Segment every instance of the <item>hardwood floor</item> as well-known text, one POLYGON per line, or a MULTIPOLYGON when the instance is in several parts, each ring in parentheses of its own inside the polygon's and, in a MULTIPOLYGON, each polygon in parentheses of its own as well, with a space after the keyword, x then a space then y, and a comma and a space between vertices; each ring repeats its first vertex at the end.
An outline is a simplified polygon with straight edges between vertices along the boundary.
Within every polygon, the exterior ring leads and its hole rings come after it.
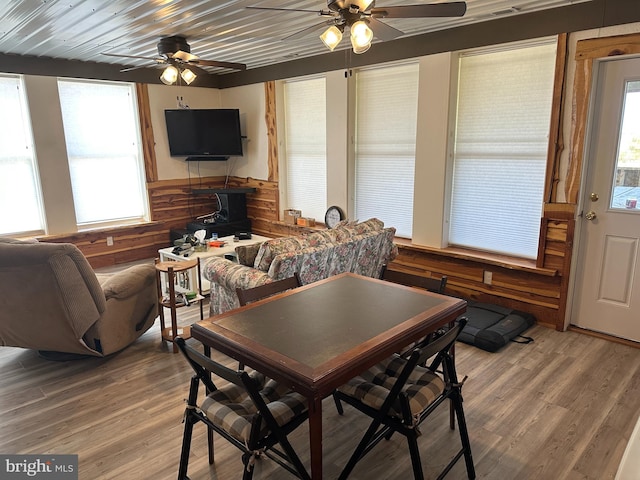
MULTIPOLYGON (((536 341, 528 345, 512 344, 494 355, 462 344, 456 348, 459 377, 469 376, 464 388, 466 414, 478 478, 506 480, 517 479, 613 479, 640 410, 640 350, 573 332, 560 333, 537 325, 528 332, 536 341)), ((36 352, 8 347, 0 348, 0 453, 29 453, 79 454, 79 478, 83 480, 106 479, 176 479, 182 432, 182 417, 190 372, 182 357, 161 344, 158 322, 135 343, 109 358, 56 362, 41 359, 36 352)), ((330 398, 324 401, 324 445, 326 478, 335 479, 366 427, 367 420, 347 405, 343 417, 338 416, 330 398)), ((404 438, 397 435, 377 446, 349 477, 358 480, 413 478, 404 438)), ((191 479, 227 480, 241 477, 240 453, 216 436, 216 466, 207 465, 205 428, 196 425, 189 471, 191 479)), ((444 463, 444 456, 457 447, 458 433, 448 430, 448 407, 425 422, 420 442, 426 478, 434 478, 444 463)), ((258 460, 254 479, 294 478, 268 459, 258 460)), ((308 462, 308 432, 304 425, 294 436, 294 443, 304 462, 308 462)), ((199 319, 194 307, 179 311, 182 325, 199 319)), ((459 462, 447 478, 466 479, 463 460, 459 462)))

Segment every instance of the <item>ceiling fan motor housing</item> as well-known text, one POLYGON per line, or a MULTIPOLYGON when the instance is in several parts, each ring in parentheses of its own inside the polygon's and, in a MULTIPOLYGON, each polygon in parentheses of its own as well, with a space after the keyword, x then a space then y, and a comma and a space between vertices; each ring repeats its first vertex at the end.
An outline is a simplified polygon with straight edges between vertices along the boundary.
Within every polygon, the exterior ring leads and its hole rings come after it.
POLYGON ((357 0, 327 0, 327 5, 330 10, 338 12, 345 10, 349 10, 352 6, 357 8, 360 12, 364 11, 367 6, 371 8, 375 5, 375 1, 357 0))
POLYGON ((161 39, 157 45, 157 50, 160 55, 165 55, 171 57, 175 53, 180 51, 188 53, 192 52, 189 45, 184 37, 176 36, 169 36, 161 39))

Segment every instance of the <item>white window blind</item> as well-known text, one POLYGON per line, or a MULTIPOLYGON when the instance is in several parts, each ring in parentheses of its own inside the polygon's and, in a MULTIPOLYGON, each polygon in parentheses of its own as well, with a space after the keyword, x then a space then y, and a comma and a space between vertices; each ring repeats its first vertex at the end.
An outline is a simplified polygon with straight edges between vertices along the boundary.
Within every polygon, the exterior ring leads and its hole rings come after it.
POLYGON ((542 209, 556 48, 554 43, 491 53, 462 56, 460 62, 457 117, 449 239, 450 244, 528 258, 536 258, 542 209))
POLYGON ((289 81, 284 84, 286 156, 287 208, 300 209, 304 217, 311 217, 323 222, 327 206, 326 123, 326 96, 325 77, 293 81, 289 81))
POLYGON ((357 71, 356 78, 355 206, 356 218, 362 221, 372 217, 382 220, 386 225, 395 227, 397 236, 412 237, 415 153, 418 92, 418 64, 406 64, 375 69, 357 71))
POLYGON ((38 174, 35 164, 32 135, 21 78, 17 76, 0 76, 0 146, 0 216, 0 234, 31 233, 41 233, 45 230, 38 174))
POLYGON ((78 225, 141 221, 146 217, 147 205, 143 163, 140 150, 139 125, 133 85, 119 83, 60 80, 58 82, 76 215, 78 225))

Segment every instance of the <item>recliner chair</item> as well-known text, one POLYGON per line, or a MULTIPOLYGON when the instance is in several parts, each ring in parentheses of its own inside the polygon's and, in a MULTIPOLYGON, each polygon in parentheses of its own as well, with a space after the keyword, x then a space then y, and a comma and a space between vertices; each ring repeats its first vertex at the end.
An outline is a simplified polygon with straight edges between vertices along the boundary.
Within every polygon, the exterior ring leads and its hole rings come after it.
POLYGON ((157 316, 157 299, 154 265, 137 265, 112 275, 96 274, 75 244, 32 242, 0 238, 0 345, 39 350, 43 353, 50 352, 101 357, 117 352, 130 344, 152 326, 157 316))

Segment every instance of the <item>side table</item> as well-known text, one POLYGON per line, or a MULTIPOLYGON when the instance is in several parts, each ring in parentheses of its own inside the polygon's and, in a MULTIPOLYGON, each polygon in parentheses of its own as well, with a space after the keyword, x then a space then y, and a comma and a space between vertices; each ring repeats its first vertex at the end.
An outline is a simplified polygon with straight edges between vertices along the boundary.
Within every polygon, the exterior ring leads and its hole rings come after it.
POLYGON ((198 301, 200 310, 200 320, 204 319, 203 304, 204 297, 202 293, 200 278, 200 259, 197 257, 192 259, 179 262, 173 261, 158 261, 157 258, 155 264, 159 312, 161 327, 161 340, 173 343, 173 352, 176 353, 178 349, 174 341, 176 336, 180 336, 185 339, 191 338, 191 330, 190 326, 179 328, 177 324, 177 308, 188 305, 185 301, 178 301, 177 296, 179 293, 186 294, 188 290, 176 284, 177 278, 176 274, 187 274, 189 269, 197 269, 197 286, 196 297, 190 301, 198 301), (164 308, 170 309, 171 325, 168 329, 165 325, 164 308), (162 279, 162 275, 166 275, 167 292, 164 292, 162 286, 163 284, 162 279))

